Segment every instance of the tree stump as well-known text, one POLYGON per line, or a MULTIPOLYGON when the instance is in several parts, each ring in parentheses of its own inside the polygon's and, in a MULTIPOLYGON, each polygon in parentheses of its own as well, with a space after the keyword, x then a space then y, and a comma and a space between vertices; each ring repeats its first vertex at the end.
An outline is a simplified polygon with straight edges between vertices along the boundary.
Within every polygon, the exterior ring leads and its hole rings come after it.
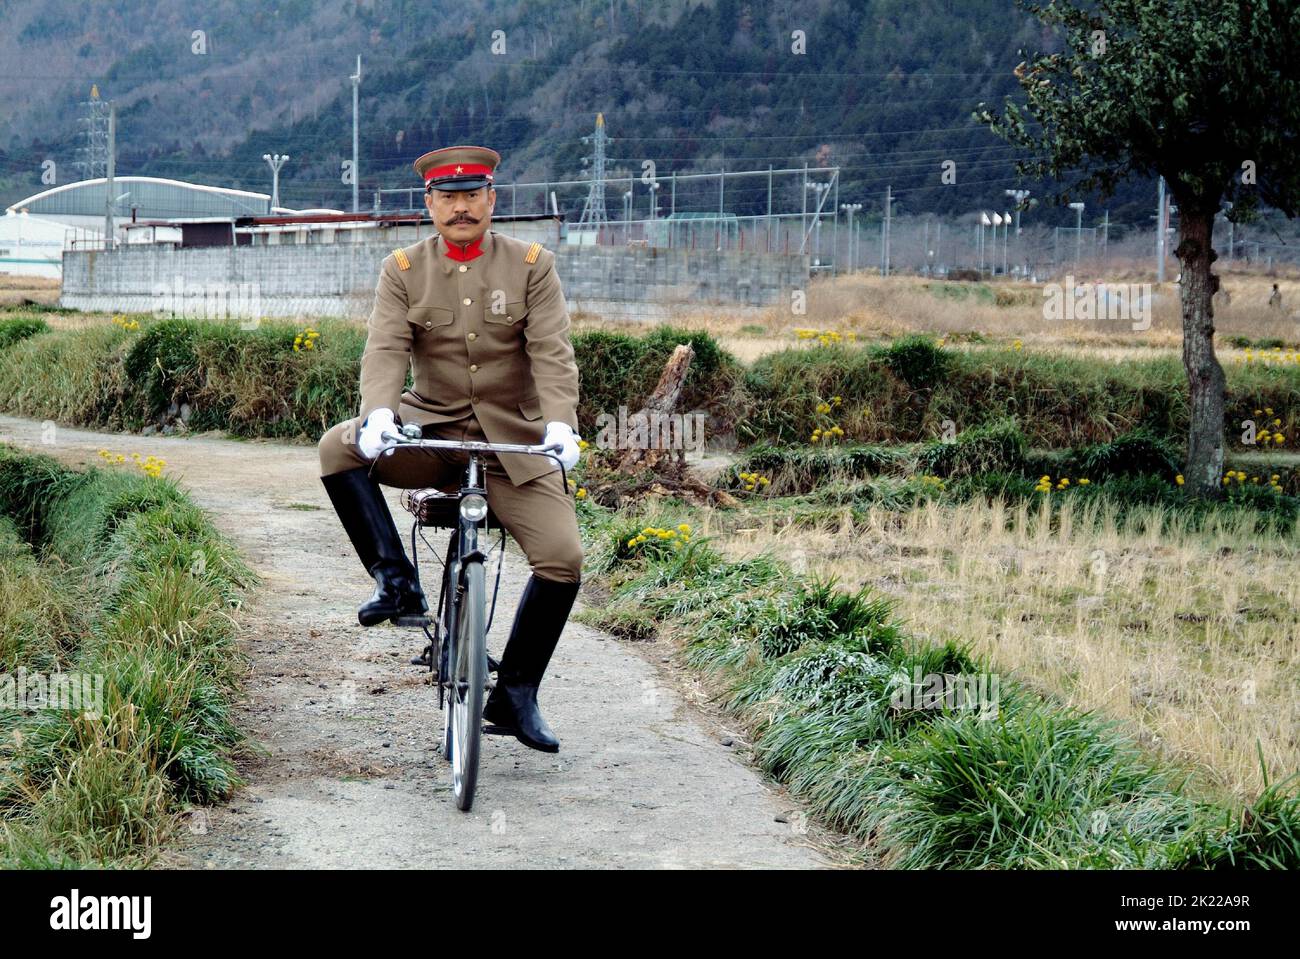
MULTIPOLYGON (((666 458, 671 461, 673 450, 663 445, 668 431, 653 429, 657 416, 666 417, 675 411, 693 356, 693 348, 688 344, 679 344, 668 361, 654 390, 644 406, 635 416, 644 416, 651 427, 647 447, 627 448, 620 459, 617 468, 621 472, 628 473, 649 469, 658 469, 666 458)), ((684 465, 684 449, 682 449, 678 465, 684 465)))

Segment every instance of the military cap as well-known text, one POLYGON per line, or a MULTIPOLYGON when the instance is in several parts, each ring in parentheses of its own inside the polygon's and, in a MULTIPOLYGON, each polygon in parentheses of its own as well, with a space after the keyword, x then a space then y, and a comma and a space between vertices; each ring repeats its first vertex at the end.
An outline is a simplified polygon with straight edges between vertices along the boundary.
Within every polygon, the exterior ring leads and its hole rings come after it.
POLYGON ((501 160, 499 154, 489 148, 477 146, 460 145, 434 150, 423 155, 415 161, 414 167, 424 180, 426 187, 444 191, 468 191, 492 186, 494 170, 501 160))

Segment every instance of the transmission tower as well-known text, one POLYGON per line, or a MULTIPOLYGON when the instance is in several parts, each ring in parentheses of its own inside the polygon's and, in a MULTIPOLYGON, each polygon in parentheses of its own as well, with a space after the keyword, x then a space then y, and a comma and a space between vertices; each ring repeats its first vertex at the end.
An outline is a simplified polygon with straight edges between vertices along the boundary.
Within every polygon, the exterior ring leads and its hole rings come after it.
POLYGON ((603 113, 597 113, 595 132, 591 135, 582 137, 583 142, 593 143, 593 156, 586 159, 591 163, 592 175, 591 184, 577 228, 589 227, 600 228, 608 223, 605 207, 605 196, 606 144, 611 142, 605 132, 603 113))
POLYGON ((78 121, 86 127, 86 143, 79 151, 82 159, 77 163, 81 170, 83 179, 92 179, 106 176, 108 155, 109 104, 100 98, 97 85, 92 85, 89 99, 81 104, 86 110, 86 115, 78 121))

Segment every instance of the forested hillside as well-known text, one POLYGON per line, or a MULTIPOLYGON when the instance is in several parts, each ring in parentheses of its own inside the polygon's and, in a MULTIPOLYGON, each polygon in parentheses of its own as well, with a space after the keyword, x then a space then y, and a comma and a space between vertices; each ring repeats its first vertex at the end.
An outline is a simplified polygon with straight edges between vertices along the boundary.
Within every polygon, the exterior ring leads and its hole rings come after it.
MULTIPOLYGON (((363 60, 360 143, 363 203, 377 188, 415 185, 409 163, 426 149, 462 142, 488 143, 504 155, 499 181, 580 178, 596 111, 607 117, 611 175, 641 174, 643 160, 653 160, 659 173, 840 165, 840 196, 876 209, 887 184, 899 199, 895 211, 956 213, 1004 206, 1003 189, 1013 185, 1014 150, 971 122, 975 104, 1013 92, 1012 70, 1025 51, 1051 48, 1053 39, 1010 0, 813 0, 800 4, 747 0, 547 0, 543 2, 366 0, 213 0, 200 6, 153 0, 116 0, 88 5, 67 0, 0 0, 0 87, 6 107, 0 120, 0 198, 9 203, 40 188, 40 163, 54 157, 63 183, 76 178, 85 100, 92 83, 118 105, 118 171, 266 190, 269 177, 262 153, 289 153, 280 188, 286 205, 347 205, 351 193, 339 174, 351 151, 351 75, 357 53, 363 60), (940 182, 941 163, 956 162, 956 186, 940 182)), ((1111 206, 1112 217, 1140 219, 1151 205, 1149 185, 1137 184, 1111 206)), ((731 213, 761 213, 766 192, 754 189, 728 198, 731 213)))

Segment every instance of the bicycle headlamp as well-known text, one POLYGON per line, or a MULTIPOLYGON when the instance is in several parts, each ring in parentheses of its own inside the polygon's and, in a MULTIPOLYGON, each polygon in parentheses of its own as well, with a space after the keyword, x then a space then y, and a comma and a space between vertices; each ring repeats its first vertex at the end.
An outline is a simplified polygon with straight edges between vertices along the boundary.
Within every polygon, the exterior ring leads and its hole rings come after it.
POLYGON ((483 521, 486 517, 488 512, 488 504, 485 498, 478 494, 470 494, 461 499, 459 508, 461 517, 475 523, 483 521))

